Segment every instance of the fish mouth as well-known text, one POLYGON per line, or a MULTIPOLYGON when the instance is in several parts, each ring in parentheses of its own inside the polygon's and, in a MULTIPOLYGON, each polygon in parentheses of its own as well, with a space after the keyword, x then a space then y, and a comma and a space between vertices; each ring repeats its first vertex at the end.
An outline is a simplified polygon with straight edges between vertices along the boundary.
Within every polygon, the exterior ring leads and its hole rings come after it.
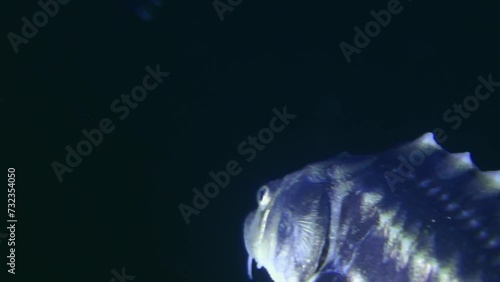
POLYGON ((258 269, 261 269, 263 266, 261 259, 262 259, 262 254, 260 254, 260 260, 258 255, 259 251, 255 248, 260 246, 264 238, 264 231, 266 227, 267 218, 269 214, 268 210, 263 212, 256 210, 249 213, 245 220, 244 227, 244 239, 245 247, 247 251, 248 255, 247 264, 247 273, 249 278, 252 279, 252 272, 253 260, 255 260, 258 269))

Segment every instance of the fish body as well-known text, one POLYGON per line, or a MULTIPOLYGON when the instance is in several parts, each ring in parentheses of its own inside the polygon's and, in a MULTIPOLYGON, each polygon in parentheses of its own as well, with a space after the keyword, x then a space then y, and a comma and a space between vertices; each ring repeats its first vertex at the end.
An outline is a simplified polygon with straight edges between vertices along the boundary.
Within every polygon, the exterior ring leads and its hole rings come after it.
POLYGON ((258 208, 247 216, 244 226, 244 239, 249 258, 248 270, 251 278, 252 260, 256 261, 258 268, 264 267, 275 282, 331 282, 335 281, 364 282, 396 282, 500 281, 500 171, 481 172, 471 161, 469 153, 450 154, 435 142, 432 133, 427 133, 414 141, 376 155, 364 156, 352 156, 345 154, 325 161, 312 164, 298 171, 264 185, 257 193, 258 208))

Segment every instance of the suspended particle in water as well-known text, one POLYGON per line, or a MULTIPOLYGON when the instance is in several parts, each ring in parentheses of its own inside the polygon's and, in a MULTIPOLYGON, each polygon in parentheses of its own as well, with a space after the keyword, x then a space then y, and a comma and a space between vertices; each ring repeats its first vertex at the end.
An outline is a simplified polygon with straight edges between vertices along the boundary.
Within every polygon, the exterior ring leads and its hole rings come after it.
POLYGON ((134 14, 134 15, 138 17, 142 20, 147 22, 151 22, 155 19, 155 15, 159 9, 159 8, 163 6, 163 1, 161 0, 126 0, 127 4, 134 14))

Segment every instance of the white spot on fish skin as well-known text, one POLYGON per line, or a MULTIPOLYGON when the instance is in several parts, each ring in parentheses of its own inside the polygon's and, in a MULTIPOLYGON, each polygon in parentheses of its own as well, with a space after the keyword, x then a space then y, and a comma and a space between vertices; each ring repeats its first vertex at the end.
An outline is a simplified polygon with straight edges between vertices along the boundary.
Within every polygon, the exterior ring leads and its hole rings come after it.
POLYGON ((456 203, 451 203, 446 206, 446 211, 453 211, 459 208, 459 205, 456 203))
POLYGON ((444 194, 440 196, 439 199, 443 201, 445 201, 449 200, 450 197, 449 194, 444 194))
POLYGON ((427 179, 422 181, 417 185, 420 187, 428 187, 430 185, 431 181, 430 179, 427 179))
POLYGON ((483 230, 479 232, 476 237, 478 239, 485 239, 489 237, 487 232, 484 230, 483 230))
POLYGON ((385 212, 384 211, 380 211, 379 214, 378 224, 378 228, 383 229, 384 229, 391 224, 396 214, 396 211, 394 210, 390 210, 385 212))
POLYGON ((448 282, 458 282, 457 271, 457 263, 459 259, 459 255, 457 253, 453 254, 450 254, 450 258, 444 261, 439 261, 429 254, 433 251, 429 250, 422 250, 415 254, 412 258, 411 262, 409 266, 409 275, 410 281, 417 281, 421 282, 425 281, 448 282))
POLYGON ((470 209, 468 210, 462 210, 460 214, 457 218, 460 219, 466 219, 472 216, 474 212, 474 210, 470 209))
POLYGON ((481 225, 479 220, 475 219, 471 219, 470 221, 469 219, 468 227, 471 228, 477 228, 481 226, 479 225, 481 225))
POLYGON ((491 239, 487 242, 487 247, 490 248, 497 248, 500 244, 500 238, 497 236, 491 239))
POLYGON ((441 187, 439 186, 435 187, 434 187, 430 189, 427 193, 428 196, 432 196, 435 195, 441 191, 441 187))
POLYGON ((456 276, 456 269, 454 269, 450 266, 446 266, 448 267, 442 267, 439 269, 438 276, 438 281, 441 282, 457 282, 459 281, 456 276))

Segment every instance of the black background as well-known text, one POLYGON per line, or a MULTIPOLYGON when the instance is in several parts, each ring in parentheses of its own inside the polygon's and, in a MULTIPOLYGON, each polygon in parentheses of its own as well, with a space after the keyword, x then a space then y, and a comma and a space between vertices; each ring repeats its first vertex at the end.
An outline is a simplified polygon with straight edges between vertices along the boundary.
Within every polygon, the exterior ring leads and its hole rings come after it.
MULTIPOLYGON (((453 152, 470 151, 475 163, 483 170, 500 169, 499 98, 500 88, 454 131, 443 119, 443 112, 473 93, 480 75, 500 81, 499 6, 486 1, 470 2, 401 1, 403 9, 348 65, 339 47, 342 41, 353 45, 354 26, 363 27, 372 17, 369 10, 385 9, 388 1, 267 1, 245 0, 220 20, 211 1, 167 1, 154 10, 154 20, 145 22, 133 11, 149 4, 145 1, 71 1, 15 54, 6 36, 8 32, 20 33, 22 16, 30 17, 41 8, 33 1, 9 1, 2 8, 2 85, 0 107, 2 115, 2 169, 16 167, 17 230, 16 277, 19 281, 110 281, 112 268, 135 276, 134 282, 191 281, 246 281, 246 256, 242 236, 243 219, 256 206, 255 193, 260 186, 315 161, 323 160, 344 151, 357 154, 376 153, 441 126, 449 138, 441 145, 453 152), (99 119, 110 117, 117 128, 87 157, 60 184, 51 166, 52 161, 64 162, 66 144, 74 147, 83 137, 81 130, 96 128, 99 119), (221 170, 234 158, 244 170, 186 226, 178 208, 179 202, 190 203, 194 186, 200 188, 209 181, 208 172, 221 170), (110 110, 111 102, 141 83, 147 64, 172 74, 121 122, 110 110), (284 108, 298 117, 248 164, 236 149, 240 143, 269 124, 273 108, 284 108)), ((6 272, 7 241, 1 240, 1 275, 6 272)), ((265 271, 254 271, 255 281, 269 281, 265 271)))

